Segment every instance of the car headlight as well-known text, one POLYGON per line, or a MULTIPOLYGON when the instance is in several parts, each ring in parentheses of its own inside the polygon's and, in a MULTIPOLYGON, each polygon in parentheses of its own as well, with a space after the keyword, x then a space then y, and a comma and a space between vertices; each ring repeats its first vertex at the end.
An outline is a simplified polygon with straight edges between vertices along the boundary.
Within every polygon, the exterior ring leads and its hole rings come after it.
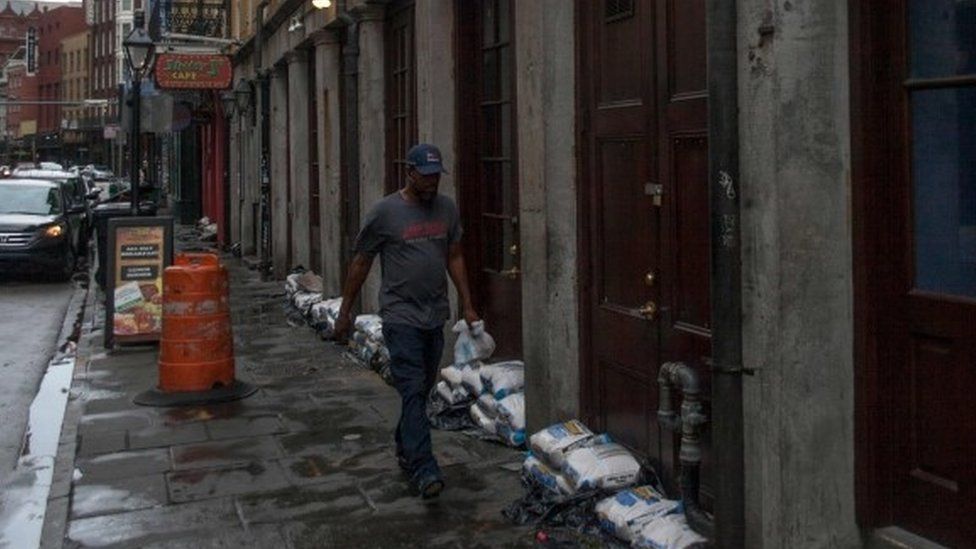
POLYGON ((48 227, 44 229, 43 234, 45 237, 52 238, 58 238, 64 235, 65 229, 62 224, 56 224, 48 227))

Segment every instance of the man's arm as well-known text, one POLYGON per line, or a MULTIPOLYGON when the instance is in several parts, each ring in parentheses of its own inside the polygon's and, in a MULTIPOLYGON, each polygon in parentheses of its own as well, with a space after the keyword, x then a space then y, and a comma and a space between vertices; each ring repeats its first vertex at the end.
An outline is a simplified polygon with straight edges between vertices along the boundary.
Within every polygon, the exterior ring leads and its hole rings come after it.
POLYGON ((350 262, 345 283, 342 294, 342 301, 334 332, 336 341, 344 344, 348 338, 352 324, 351 315, 351 309, 360 290, 370 271, 373 260, 373 256, 368 256, 358 252, 350 262))
POLYGON ((469 325, 480 319, 475 311, 472 303, 470 290, 468 283, 465 263, 460 241, 450 245, 448 261, 448 272, 458 292, 461 304, 463 316, 469 325))

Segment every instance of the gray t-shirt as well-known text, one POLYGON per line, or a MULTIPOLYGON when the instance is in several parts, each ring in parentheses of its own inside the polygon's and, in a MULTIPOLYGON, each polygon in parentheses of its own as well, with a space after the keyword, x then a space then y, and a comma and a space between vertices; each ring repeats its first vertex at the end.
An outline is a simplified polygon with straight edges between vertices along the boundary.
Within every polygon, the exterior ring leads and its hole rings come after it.
POLYGON ((451 199, 439 194, 431 203, 409 203, 397 192, 387 196, 375 205, 366 217, 355 244, 355 251, 369 257, 381 254, 382 283, 379 296, 380 314, 385 323, 406 324, 427 329, 442 326, 449 316, 446 273, 449 245, 459 242, 462 234, 457 207, 451 199))

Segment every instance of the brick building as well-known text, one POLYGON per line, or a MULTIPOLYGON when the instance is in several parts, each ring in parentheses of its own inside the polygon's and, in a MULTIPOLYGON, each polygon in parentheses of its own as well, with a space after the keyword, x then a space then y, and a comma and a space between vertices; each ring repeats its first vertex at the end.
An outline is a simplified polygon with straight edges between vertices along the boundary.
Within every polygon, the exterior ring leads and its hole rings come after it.
POLYGON ((52 103, 40 105, 38 125, 38 149, 41 159, 59 160, 61 143, 62 113, 62 106, 53 103, 62 100, 63 91, 62 42, 65 38, 82 31, 86 28, 83 9, 79 6, 62 6, 51 8, 45 6, 37 22, 38 50, 38 65, 37 84, 41 101, 52 103))

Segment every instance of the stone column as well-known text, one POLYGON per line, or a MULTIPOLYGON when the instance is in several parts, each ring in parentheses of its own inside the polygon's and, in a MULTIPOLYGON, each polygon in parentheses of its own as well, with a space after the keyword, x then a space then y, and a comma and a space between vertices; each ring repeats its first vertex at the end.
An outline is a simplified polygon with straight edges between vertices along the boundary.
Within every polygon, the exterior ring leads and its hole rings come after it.
POLYGON ((227 121, 228 133, 228 167, 229 189, 228 198, 230 205, 230 216, 229 223, 231 244, 241 242, 241 221, 243 212, 241 210, 241 192, 240 180, 241 174, 239 162, 242 154, 241 148, 243 141, 241 133, 240 114, 235 112, 233 116, 229 116, 227 121))
POLYGON ((342 270, 346 267, 342 264, 342 226, 341 163, 340 115, 341 47, 335 32, 327 31, 316 38, 315 47, 317 106, 317 122, 319 130, 318 156, 319 160, 319 187, 320 235, 322 263, 321 268, 324 295, 333 296, 341 293, 342 270))
POLYGON ((577 221, 576 126, 574 5, 562 0, 536 0, 529 2, 514 2, 517 79, 518 162, 522 285, 523 356, 527 366, 525 384, 528 428, 531 432, 555 420, 576 417, 579 412, 579 361, 577 221))
POLYGON ((288 66, 288 124, 290 207, 292 260, 293 266, 301 265, 309 269, 317 270, 318 266, 311 265, 311 247, 309 227, 309 157, 308 56, 304 50, 293 50, 286 55, 288 66))
POLYGON ((291 267, 288 263, 289 231, 289 209, 288 196, 289 182, 288 137, 288 72, 286 67, 279 65, 272 71, 271 78, 270 130, 272 234, 272 255, 275 278, 283 278, 291 267))
MULTIPOLYGON (((385 195, 386 150, 385 123, 385 103, 384 8, 370 4, 363 7, 360 12, 359 103, 360 131, 360 220, 385 195)), ((378 292, 380 285, 379 266, 375 265, 361 292, 364 313, 376 311, 378 307, 378 292)))
POLYGON ((746 546, 758 548, 791 547, 858 547, 862 545, 855 519, 854 476, 854 372, 850 168, 848 9, 845 2, 789 4, 762 0, 738 0, 738 58, 742 273, 743 365, 756 373, 743 376, 745 436, 746 546))
POLYGON ((457 170, 455 145, 456 139, 456 96, 454 46, 454 2, 445 2, 441 0, 417 0, 415 7, 416 64, 418 141, 432 143, 442 151, 443 163, 450 173, 442 175, 439 192, 454 197, 458 195, 455 177, 457 170))

